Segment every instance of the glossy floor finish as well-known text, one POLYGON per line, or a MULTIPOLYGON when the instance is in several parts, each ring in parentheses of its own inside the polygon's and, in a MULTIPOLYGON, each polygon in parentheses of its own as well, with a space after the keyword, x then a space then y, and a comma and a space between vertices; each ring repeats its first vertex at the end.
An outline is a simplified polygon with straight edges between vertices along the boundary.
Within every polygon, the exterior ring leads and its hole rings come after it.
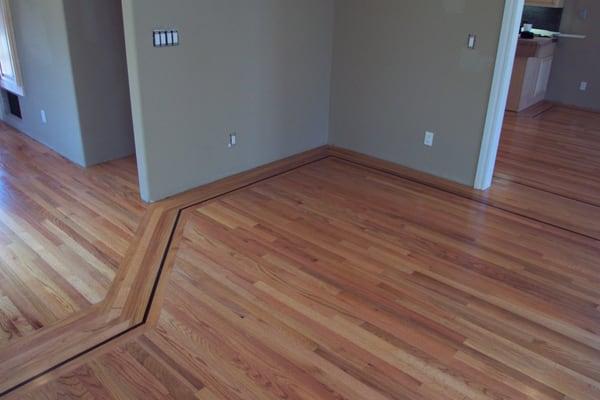
POLYGON ((519 113, 508 113, 505 123, 496 173, 497 177, 533 187, 600 207, 600 113, 585 111, 550 105, 547 109, 534 114, 528 113, 521 117, 519 113))
POLYGON ((596 240, 528 219, 457 195, 330 157, 186 210, 181 215, 163 273, 164 302, 155 305, 159 323, 136 338, 123 338, 87 357, 82 363, 16 393, 11 398, 50 399, 346 399, 600 399, 600 244, 596 240))
POLYGON ((576 232, 600 239, 600 114, 546 103, 543 103, 523 113, 507 113, 498 158, 494 184, 489 193, 490 198, 500 204, 507 203, 512 205, 518 212, 576 232))
POLYGON ((76 166, 45 147, 4 124, 0 124, 0 348, 69 317, 104 299, 145 210, 138 193, 135 159, 129 158, 86 169, 76 166))

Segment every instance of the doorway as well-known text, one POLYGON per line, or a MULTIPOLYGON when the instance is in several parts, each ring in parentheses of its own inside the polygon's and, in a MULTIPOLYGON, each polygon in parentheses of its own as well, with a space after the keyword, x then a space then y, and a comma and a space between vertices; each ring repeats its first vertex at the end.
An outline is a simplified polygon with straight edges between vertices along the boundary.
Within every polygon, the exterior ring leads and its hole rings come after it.
POLYGON ((56 327, 92 310, 107 297, 145 212, 139 193, 128 85, 121 0, 58 1, 0 0, 2 30, 0 34, 1 98, 5 106, 0 130, 0 359, 6 360, 15 342, 26 343, 42 335, 50 327, 56 327))
POLYGON ((547 8, 538 6, 539 1, 507 1, 492 90, 478 168, 475 188, 482 191, 491 203, 509 205, 536 220, 598 240, 600 236, 600 181, 596 178, 600 169, 600 103, 593 78, 597 76, 600 60, 595 50, 600 40, 600 11, 596 2, 585 0, 549 0, 555 7, 547 8), (545 27, 543 18, 534 22, 538 28, 524 26, 534 12, 548 16, 550 27, 545 27), (563 20, 556 25, 556 15, 563 20))

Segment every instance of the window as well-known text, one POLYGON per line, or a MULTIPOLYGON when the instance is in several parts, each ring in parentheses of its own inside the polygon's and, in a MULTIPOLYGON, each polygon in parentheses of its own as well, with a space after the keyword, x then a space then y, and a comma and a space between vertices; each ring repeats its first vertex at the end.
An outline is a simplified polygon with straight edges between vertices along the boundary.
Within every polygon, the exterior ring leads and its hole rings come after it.
POLYGON ((18 95, 23 95, 23 90, 20 69, 16 49, 10 8, 8 0, 0 0, 0 86, 5 89, 18 95))

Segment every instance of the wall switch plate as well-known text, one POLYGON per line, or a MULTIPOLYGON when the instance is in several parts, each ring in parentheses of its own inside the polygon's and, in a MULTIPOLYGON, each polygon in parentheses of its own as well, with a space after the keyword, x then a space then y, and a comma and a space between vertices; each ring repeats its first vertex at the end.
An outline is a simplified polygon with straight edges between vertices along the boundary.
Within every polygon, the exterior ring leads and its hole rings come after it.
POLYGON ((167 30, 154 30, 152 34, 153 47, 167 47, 178 46, 180 43, 180 38, 178 30, 169 29, 167 30))
POLYGON ((588 86, 588 82, 584 81, 583 80, 580 84, 579 89, 581 91, 587 91, 588 86))
POLYGON ((236 146, 237 142, 237 133, 234 132, 234 133, 229 134, 229 138, 228 147, 231 148, 235 146, 236 146))
POLYGON ((477 40, 477 36, 474 34, 469 34, 467 44, 469 49, 475 49, 477 40))
POLYGON ((40 113, 41 120, 43 124, 46 124, 47 122, 47 118, 45 110, 41 110, 40 113))
POLYGON ((428 131, 425 134, 424 144, 429 147, 432 147, 433 145, 435 134, 435 133, 428 131))

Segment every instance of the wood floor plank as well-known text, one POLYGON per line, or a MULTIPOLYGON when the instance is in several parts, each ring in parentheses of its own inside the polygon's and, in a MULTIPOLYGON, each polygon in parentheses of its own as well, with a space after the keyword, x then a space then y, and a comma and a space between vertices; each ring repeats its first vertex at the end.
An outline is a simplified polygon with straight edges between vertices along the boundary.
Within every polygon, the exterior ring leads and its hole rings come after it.
POLYGON ((600 207, 600 114, 595 112, 571 109, 563 106, 552 106, 534 117, 513 113, 507 113, 497 163, 496 175, 500 178, 581 201, 600 207))
MULTIPOLYGON (((157 325, 146 334, 110 349, 59 379, 74 385, 64 398, 76 398, 78 393, 99 390, 116 398, 276 399, 495 399, 592 400, 600 396, 600 292, 598 285, 600 242, 457 195, 336 159, 329 158, 184 210, 168 257, 173 264, 163 282, 163 301, 159 304, 157 325)), ((28 398, 56 398, 61 380, 26 391, 28 398)))
POLYGON ((77 166, 6 125, 0 124, 0 151, 2 158, 0 169, 0 276, 0 296, 4 299, 0 304, 0 349, 6 348, 13 340, 22 339, 52 325, 57 324, 105 299, 145 210, 139 197, 135 159, 129 158, 86 169, 77 166))
MULTIPOLYGON (((70 359, 78 361, 85 358, 106 341, 114 342, 156 322, 159 316, 160 309, 152 310, 149 306, 152 301, 160 302, 164 297, 164 285, 162 285, 161 272, 167 275, 171 270, 174 256, 165 254, 169 245, 180 239, 180 230, 177 226, 179 211, 307 164, 326 157, 326 148, 321 147, 258 167, 250 171, 221 180, 157 204, 149 205, 124 258, 116 273, 105 299, 101 304, 94 304, 84 310, 71 314, 58 322, 47 326, 26 337, 17 338, 0 351, 0 393, 11 392, 23 386, 35 385, 39 380, 38 376, 56 376, 54 369, 62 370, 61 362, 71 367, 70 359)), ((71 221, 71 225, 60 224, 71 220, 52 219, 53 224, 70 236, 98 260, 108 260, 107 267, 115 258, 105 244, 94 239, 94 235, 83 231, 71 221)), ((78 210, 82 217, 89 217, 97 222, 98 216, 91 208, 78 210)), ((16 291, 8 284, 4 289, 15 297, 27 300, 21 294, 24 290, 16 291)), ((104 185, 105 178, 92 174, 94 182, 104 185)), ((69 257, 73 256, 74 250, 64 248, 63 244, 57 242, 69 257)), ((122 186, 125 182, 118 179, 123 170, 112 171, 122 186)), ((67 217, 71 216, 68 209, 59 211, 67 217)), ((63 234, 47 238, 55 240, 63 234)), ((109 167, 113 164, 104 164, 109 167)))
MULTIPOLYGON (((331 157, 323 159, 320 151, 289 165, 278 176, 260 180, 260 169, 239 180, 241 189, 231 192, 224 182, 158 204, 146 217, 126 264, 155 264, 169 246, 147 328, 98 349, 56 371, 13 393, 10 398, 307 399, 494 399, 589 400, 600 398, 600 265, 599 180, 584 173, 599 168, 598 115, 548 104, 507 117, 494 189, 484 194, 341 149, 331 149, 331 157), (153 243, 149 252, 138 249, 153 243)), ((91 290, 56 263, 59 257, 83 264, 86 279, 101 288, 115 269, 107 263, 124 251, 128 235, 135 230, 135 202, 111 209, 120 195, 130 196, 135 187, 129 179, 136 174, 106 166, 118 178, 110 195, 93 197, 90 187, 111 187, 102 174, 63 186, 57 180, 45 187, 35 180, 38 191, 23 201, 45 219, 41 224, 18 207, 16 217, 0 214, 0 240, 9 268, 0 269, 0 320, 4 337, 18 339, 46 317, 32 302, 43 308, 47 302, 18 294, 34 285, 44 300, 56 295, 67 302, 48 305, 48 315, 95 299, 91 290), (79 190, 84 190, 87 205, 70 211, 79 190), (46 287, 39 283, 52 274, 67 275, 46 287)), ((119 291, 124 286, 148 299, 154 283, 121 270, 110 290, 115 301, 101 310, 110 314, 117 308, 133 318, 144 313, 146 303, 119 291)), ((29 187, 18 181, 0 199, 8 204, 29 187)), ((8 164, 9 176, 24 176, 23 170, 8 164)), ((155 269, 141 267, 137 273, 155 274, 155 269)), ((89 319, 90 329, 98 329, 97 320, 89 319)))

